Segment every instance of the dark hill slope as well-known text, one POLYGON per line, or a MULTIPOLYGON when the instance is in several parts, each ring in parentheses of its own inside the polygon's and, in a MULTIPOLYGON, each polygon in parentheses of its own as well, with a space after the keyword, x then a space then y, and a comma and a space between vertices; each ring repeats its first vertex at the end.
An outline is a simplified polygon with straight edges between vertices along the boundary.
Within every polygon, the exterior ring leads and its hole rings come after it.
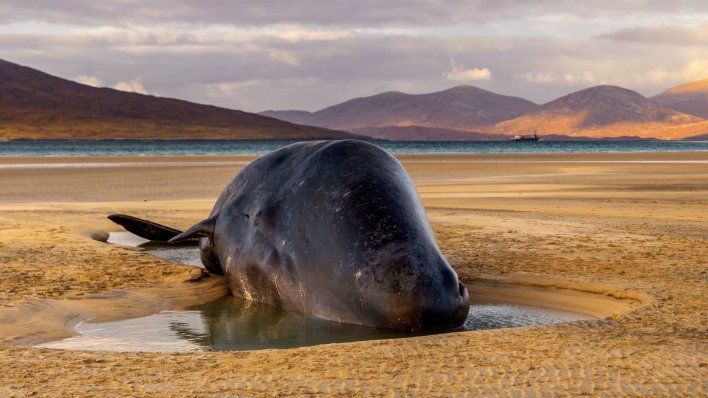
POLYGON ((0 138, 7 139, 236 139, 303 139, 352 137, 353 134, 314 127, 297 125, 279 120, 250 113, 173 99, 120 91, 116 89, 91 87, 53 76, 31 68, 0 60, 0 138))

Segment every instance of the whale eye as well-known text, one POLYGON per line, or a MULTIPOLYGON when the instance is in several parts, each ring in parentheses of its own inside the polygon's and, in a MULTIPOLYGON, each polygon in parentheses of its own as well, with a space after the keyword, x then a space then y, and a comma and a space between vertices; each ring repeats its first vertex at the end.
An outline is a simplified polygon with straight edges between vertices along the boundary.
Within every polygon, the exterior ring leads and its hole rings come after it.
POLYGON ((254 225, 258 227, 266 227, 270 228, 274 227, 280 207, 280 203, 276 201, 274 202, 265 204, 256 214, 254 218, 254 225))

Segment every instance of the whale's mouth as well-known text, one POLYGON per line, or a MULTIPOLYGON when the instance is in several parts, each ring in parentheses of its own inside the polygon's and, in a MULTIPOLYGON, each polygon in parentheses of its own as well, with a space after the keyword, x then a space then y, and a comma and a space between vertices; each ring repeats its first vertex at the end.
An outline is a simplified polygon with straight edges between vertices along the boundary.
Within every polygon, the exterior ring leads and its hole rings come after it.
MULTIPOLYGON (((449 331, 457 329, 464 329, 464 324, 469 320, 470 314, 470 299, 468 290, 463 283, 458 282, 458 287, 456 292, 457 299, 451 302, 449 307, 430 313, 424 312, 422 317, 421 328, 420 330, 413 329, 414 332, 423 331, 437 331, 435 332, 449 331)), ((470 325, 471 330, 476 330, 475 326, 470 325)))

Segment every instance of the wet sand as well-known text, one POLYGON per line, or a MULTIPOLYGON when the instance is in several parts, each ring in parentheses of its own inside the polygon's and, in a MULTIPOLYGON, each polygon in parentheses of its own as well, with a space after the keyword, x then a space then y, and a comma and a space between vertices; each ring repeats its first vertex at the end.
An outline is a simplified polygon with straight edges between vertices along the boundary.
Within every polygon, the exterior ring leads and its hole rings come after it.
MULTIPOLYGON (((544 284, 631 298, 643 304, 633 311, 611 311, 605 319, 550 326, 458 333, 408 339, 249 352, 177 354, 86 352, 39 349, 9 343, 17 335, 27 336, 27 330, 13 329, 19 313, 51 323, 41 308, 29 309, 43 300, 71 300, 94 295, 117 295, 116 291, 142 291, 169 288, 185 293, 209 282, 186 282, 190 268, 166 263, 139 252, 90 240, 87 235, 94 230, 119 230, 104 215, 121 211, 184 228, 205 216, 223 187, 251 157, 69 158, 0 158, 0 340, 0 396, 8 396, 205 395, 397 395, 447 396, 457 393, 509 396, 587 395, 706 396, 708 375, 707 329, 708 287, 708 152, 574 155, 401 155, 423 198, 441 248, 463 280, 504 280, 526 285, 528 289, 544 284), (88 163, 93 165, 58 167, 51 163, 88 163)), ((143 304, 127 301, 122 309, 144 310, 143 304)))

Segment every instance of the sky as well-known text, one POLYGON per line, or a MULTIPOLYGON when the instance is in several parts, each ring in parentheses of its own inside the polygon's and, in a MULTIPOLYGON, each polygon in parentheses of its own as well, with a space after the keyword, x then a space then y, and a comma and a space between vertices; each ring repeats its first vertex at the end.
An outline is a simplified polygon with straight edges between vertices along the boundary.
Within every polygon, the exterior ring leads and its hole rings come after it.
POLYGON ((620 85, 650 96, 672 86, 708 77, 708 0, 595 0, 577 1, 545 0, 396 1, 390 0, 266 0, 252 1, 230 0, 101 0, 5 0, 0 3, 0 58, 82 83, 187 100, 254 112, 272 109, 296 109, 313 111, 357 97, 388 91, 426 93, 461 85, 472 85, 502 94, 519 96, 542 104, 570 92, 600 84, 620 85))

